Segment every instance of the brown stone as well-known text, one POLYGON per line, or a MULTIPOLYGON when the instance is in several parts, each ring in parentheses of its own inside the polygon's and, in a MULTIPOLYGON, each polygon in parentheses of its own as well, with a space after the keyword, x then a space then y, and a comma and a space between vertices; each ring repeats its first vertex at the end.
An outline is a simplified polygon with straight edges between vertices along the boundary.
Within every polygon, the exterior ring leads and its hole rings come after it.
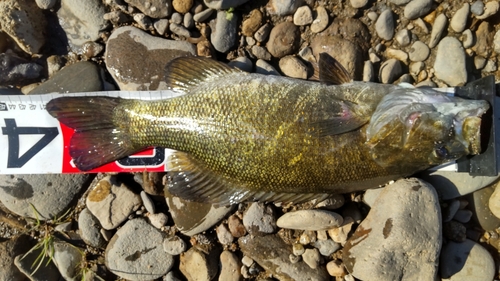
POLYGON ((260 27, 261 26, 263 17, 261 12, 257 9, 253 9, 250 13, 248 18, 243 21, 242 26, 242 34, 251 38, 254 34, 260 27))

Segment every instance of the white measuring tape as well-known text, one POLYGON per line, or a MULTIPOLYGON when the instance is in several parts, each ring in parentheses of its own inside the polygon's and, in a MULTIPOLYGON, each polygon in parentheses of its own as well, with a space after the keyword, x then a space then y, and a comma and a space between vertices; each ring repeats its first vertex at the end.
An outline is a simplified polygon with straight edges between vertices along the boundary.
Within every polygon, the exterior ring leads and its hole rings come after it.
MULTIPOLYGON (((62 96, 58 94, 47 94, 45 95, 0 95, 0 174, 36 174, 59 173, 80 173, 73 163, 68 150, 69 142, 73 134, 73 130, 61 124, 44 109, 49 100, 62 96)), ((166 160, 173 150, 162 148, 152 148, 123 159, 102 166, 88 172, 119 172, 166 171, 166 160)), ((93 92, 66 94, 64 96, 105 96, 149 100, 171 98, 180 95, 166 89, 165 91, 135 91, 93 92)), ((450 171, 457 171, 457 164, 453 162, 448 164, 440 166, 436 169, 450 171)), ((453 96, 454 89, 437 89, 453 96)))

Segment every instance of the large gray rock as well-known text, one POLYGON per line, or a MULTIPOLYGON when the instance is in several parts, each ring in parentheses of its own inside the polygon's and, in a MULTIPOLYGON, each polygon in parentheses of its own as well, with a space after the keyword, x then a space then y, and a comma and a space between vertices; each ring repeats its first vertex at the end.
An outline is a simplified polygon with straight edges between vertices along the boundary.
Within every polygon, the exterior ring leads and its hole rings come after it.
POLYGON ((466 61, 464 48, 462 46, 459 40, 454 37, 445 37, 439 43, 434 66, 436 77, 450 86, 459 86, 464 85, 467 81, 466 61))
POLYGON ((73 46, 74 51, 81 52, 80 47, 85 43, 89 41, 95 41, 100 38, 99 35, 100 31, 104 29, 107 23, 104 19, 104 15, 106 12, 103 3, 98 0, 89 0, 85 1, 75 0, 61 0, 61 8, 58 10, 57 15, 61 26, 67 35, 69 43, 73 46))
POLYGON ((432 280, 436 277, 439 252, 441 247, 442 240, 441 235, 442 230, 440 208, 437 195, 433 187, 426 183, 415 178, 397 181, 385 187, 383 191, 376 200, 367 216, 344 246, 343 260, 348 271, 355 277, 366 281, 375 280, 432 280))
POLYGON ((79 174, 35 174, 31 175, 28 174, 24 175, 0 175, 0 201, 11 211, 19 216, 36 218, 36 214, 31 205, 36 209, 39 214, 39 219, 43 220, 50 219, 63 214, 75 197, 83 189, 87 187, 93 175, 79 174))
POLYGON ((58 269, 64 279, 68 281, 76 281, 82 279, 80 268, 82 265, 83 257, 82 253, 74 246, 66 242, 62 241, 56 241, 54 244, 54 252, 53 259, 54 263, 58 269))
POLYGON ((0 2, 0 23, 1 29, 17 42, 19 47, 29 54, 37 54, 45 43, 45 30, 47 23, 41 9, 39 9, 34 1, 30 0, 5 0, 0 2))
POLYGON ((174 258, 163 250, 163 241, 165 238, 165 234, 158 230, 149 224, 144 220, 139 218, 128 221, 124 226, 120 228, 109 242, 105 252, 105 262, 108 269, 113 273, 125 279, 132 280, 150 280, 158 278, 166 274, 173 267, 174 258))
POLYGON ((225 11, 218 11, 216 20, 214 25, 212 25, 211 42, 214 48, 218 51, 223 53, 229 51, 236 43, 238 38, 237 33, 239 18, 239 14, 235 12, 229 14, 225 11))
POLYGON ((96 217, 92 215, 88 208, 86 208, 80 212, 78 219, 78 226, 82 240, 89 245, 97 248, 101 247, 105 245, 105 240, 101 233, 101 227, 99 221, 96 217))
POLYGON ((164 39, 152 36, 134 27, 127 26, 115 29, 108 40, 105 55, 106 67, 119 86, 121 90, 164 90, 168 88, 165 82, 165 73, 164 69, 168 62, 177 57, 183 56, 196 55, 196 49, 194 45, 188 42, 164 39))
POLYGON ((313 269, 303 261, 292 263, 291 264, 289 256, 293 254, 291 245, 286 244, 282 239, 274 235, 260 236, 253 237, 249 235, 242 237, 237 241, 244 255, 249 257, 252 259, 278 279, 287 281, 296 280, 305 280, 306 275, 308 280, 331 280, 325 268, 321 267, 313 269))
POLYGON ((467 239, 463 243, 450 242, 443 246, 440 259, 441 276, 443 280, 458 281, 493 280, 494 279, 496 270, 494 260, 489 252, 479 244, 467 239))

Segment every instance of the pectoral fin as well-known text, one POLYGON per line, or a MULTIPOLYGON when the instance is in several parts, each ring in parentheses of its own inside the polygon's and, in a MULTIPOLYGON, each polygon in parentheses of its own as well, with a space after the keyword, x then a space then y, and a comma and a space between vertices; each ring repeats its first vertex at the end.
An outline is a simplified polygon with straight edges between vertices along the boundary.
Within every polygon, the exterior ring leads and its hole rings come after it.
POLYGON ((320 104, 315 112, 316 116, 311 123, 311 132, 316 132, 319 136, 338 135, 358 129, 369 121, 369 117, 362 116, 359 112, 358 105, 352 102, 341 100, 331 100, 320 104))
POLYGON ((318 69, 319 67, 319 80, 326 83, 335 85, 339 85, 352 82, 352 78, 346 69, 335 59, 326 53, 321 53, 319 56, 318 69))

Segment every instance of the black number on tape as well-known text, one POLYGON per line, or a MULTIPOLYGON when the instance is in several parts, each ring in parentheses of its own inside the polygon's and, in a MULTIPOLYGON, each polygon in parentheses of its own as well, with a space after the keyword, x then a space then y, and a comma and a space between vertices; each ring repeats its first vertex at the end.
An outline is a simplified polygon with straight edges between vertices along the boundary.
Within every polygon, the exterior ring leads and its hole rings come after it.
POLYGON ((52 141, 59 133, 57 127, 18 127, 16 123, 15 119, 4 119, 6 127, 2 127, 2 134, 8 136, 8 155, 7 168, 20 168, 30 160, 34 156, 52 141), (19 141, 19 135, 31 135, 33 134, 43 134, 43 137, 22 155, 19 157, 19 150, 20 146, 19 141))
POLYGON ((127 166, 154 166, 159 165, 163 163, 165 159, 165 148, 156 147, 154 148, 155 152, 154 156, 150 157, 151 156, 140 156, 126 157, 117 161, 122 165, 127 166))

